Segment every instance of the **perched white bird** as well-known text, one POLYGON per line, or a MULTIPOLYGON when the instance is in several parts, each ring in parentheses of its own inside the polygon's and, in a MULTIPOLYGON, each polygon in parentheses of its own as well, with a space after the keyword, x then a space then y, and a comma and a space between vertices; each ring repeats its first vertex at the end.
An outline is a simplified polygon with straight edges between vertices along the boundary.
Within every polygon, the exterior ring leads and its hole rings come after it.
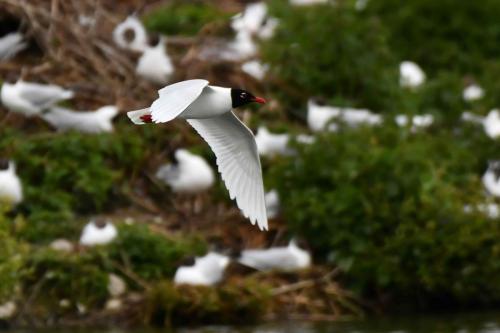
POLYGON ((15 167, 15 163, 4 159, 0 159, 0 203, 6 203, 10 205, 16 205, 22 202, 23 198, 22 185, 20 180, 16 172, 15 167))
POLYGON ((49 109, 49 112, 44 113, 41 117, 60 131, 74 130, 85 133, 92 133, 113 132, 113 127, 112 120, 118 113, 118 107, 109 105, 100 108, 95 111, 87 112, 81 112, 59 107, 53 107, 49 109))
POLYGON ((62 239, 57 239, 51 242, 49 246, 50 246, 50 248, 56 251, 63 252, 72 252, 74 249, 73 242, 72 244, 69 240, 60 238, 62 239))
POLYGON ((72 98, 74 94, 72 91, 64 89, 56 85, 48 85, 35 83, 31 83, 20 80, 13 84, 4 82, 1 89, 1 98, 3 105, 11 111, 21 113, 27 116, 37 115, 51 107, 60 101, 72 98))
POLYGON ((4 320, 9 319, 12 317, 13 317, 17 310, 17 306, 15 302, 11 301, 8 301, 8 302, 1 304, 0 305, 0 320, 4 320))
POLYGON ((24 40, 23 35, 19 32, 12 32, 0 38, 0 61, 8 60, 14 57, 18 53, 27 47, 28 45, 24 40))
POLYGON ((119 276, 115 274, 112 273, 108 275, 108 287, 107 285, 108 293, 113 297, 118 297, 122 295, 126 292, 127 288, 127 285, 125 281, 119 276))
POLYGON ((280 200, 278 191, 274 189, 265 194, 265 200, 267 212, 268 217, 272 219, 278 216, 280 211, 280 200))
POLYGON ((81 235, 80 240, 80 244, 87 246, 104 245, 109 243, 113 241, 117 236, 118 232, 115 226, 111 223, 107 221, 101 220, 91 220, 84 228, 81 235))
POLYGON ((491 138, 495 139, 499 137, 500 135, 500 113, 498 109, 492 109, 484 119, 483 124, 484 129, 487 135, 491 138))
POLYGON ((204 139, 215 153, 219 170, 232 199, 236 198, 237 205, 253 224, 257 223, 260 229, 267 229, 267 221, 264 198, 264 190, 262 178, 262 172, 257 148, 253 134, 236 116, 231 110, 252 102, 264 104, 265 100, 244 90, 210 86, 207 80, 189 80, 167 86, 159 91, 159 98, 153 102, 150 108, 128 112, 129 118, 136 124, 143 124, 147 122, 162 123, 170 121, 178 117, 186 120, 204 139))
POLYGON ((468 205, 464 206, 464 212, 467 213, 472 213, 473 211, 477 211, 487 216, 488 218, 493 219, 497 219, 500 215, 500 208, 498 204, 494 203, 486 203, 482 204, 478 204, 475 206, 468 205))
POLYGON ((402 87, 413 88, 417 87, 421 85, 425 82, 426 76, 422 69, 415 63, 410 61, 403 61, 400 65, 400 84, 402 87))
POLYGON ((352 127, 356 127, 362 125, 378 125, 382 123, 382 116, 378 114, 373 113, 366 109, 341 108, 339 119, 348 125, 352 127))
POLYGON ((162 180, 170 186, 174 192, 183 193, 196 193, 204 191, 210 188, 214 183, 214 175, 211 167, 203 158, 184 149, 179 149, 175 151, 175 160, 173 163, 164 165, 160 167, 156 174, 156 177, 162 180))
POLYGON ((411 131, 414 132, 419 129, 423 129, 428 127, 432 125, 434 121, 434 116, 430 114, 417 115, 411 116, 402 114, 395 117, 395 121, 399 127, 403 127, 408 126, 411 121, 411 131))
POLYGON ((247 30, 241 30, 237 32, 234 40, 229 44, 229 49, 225 57, 229 60, 234 60, 234 61, 253 57, 257 52, 258 48, 253 38, 251 33, 247 30))
POLYGON ((230 260, 227 256, 213 252, 209 252, 204 256, 195 258, 194 266, 180 266, 177 270, 174 277, 174 284, 180 284, 199 285, 210 286, 216 284, 222 280, 224 272, 230 261, 230 260))
POLYGON ((246 6, 243 12, 239 14, 234 17, 231 23, 232 28, 236 31, 240 31, 245 30, 252 34, 256 33, 260 30, 264 23, 267 15, 268 9, 266 3, 262 2, 257 2, 255 3, 251 3, 246 6))
POLYGON ((241 264, 263 271, 279 270, 286 271, 290 271, 302 269, 309 267, 311 264, 311 257, 310 253, 300 248, 293 239, 288 246, 282 247, 277 247, 266 249, 251 249, 242 251, 239 261, 241 264))
POLYGON ((483 184, 486 190, 492 195, 496 197, 500 197, 500 161, 490 161, 488 167, 488 168, 482 178, 483 184))
POLYGON ((148 39, 146 31, 141 21, 134 15, 129 16, 122 22, 116 26, 113 32, 113 40, 119 47, 139 52, 143 51, 147 48, 148 44, 148 39))
POLYGON ((275 35, 275 32, 278 27, 280 23, 280 20, 276 18, 272 17, 268 17, 265 21, 264 23, 259 30, 257 34, 259 38, 263 40, 267 40, 271 38, 275 35))
POLYGON ((168 82, 174 72, 174 67, 172 62, 167 53, 165 43, 166 41, 165 37, 161 37, 157 45, 153 47, 147 47, 138 61, 136 71, 138 75, 156 84, 163 85, 168 82))
POLYGON ((478 100, 484 97, 484 91, 480 86, 476 84, 474 84, 467 86, 463 91, 463 99, 470 102, 478 100))
POLYGON ((269 68, 270 67, 266 64, 262 64, 260 61, 256 60, 252 60, 242 64, 242 70, 253 77, 258 80, 262 80, 265 76, 269 68))
POLYGON ((461 116, 461 119, 464 121, 482 125, 484 121, 484 117, 474 114, 470 112, 463 112, 461 116))
POLYGON ((310 129, 315 132, 322 131, 326 129, 330 131, 335 131, 338 129, 338 125, 331 123, 332 120, 340 116, 341 112, 340 108, 329 106, 325 106, 315 103, 311 98, 308 102, 307 121, 310 129))
POLYGON ((290 4, 296 6, 305 6, 310 5, 323 4, 328 3, 328 0, 290 0, 290 4))
POLYGON ((258 130, 255 139, 257 145, 258 151, 261 156, 267 156, 271 157, 274 156, 281 155, 285 156, 293 154, 293 150, 288 147, 288 145, 290 138, 290 134, 274 134, 270 132, 266 127, 262 126, 258 128, 258 130))

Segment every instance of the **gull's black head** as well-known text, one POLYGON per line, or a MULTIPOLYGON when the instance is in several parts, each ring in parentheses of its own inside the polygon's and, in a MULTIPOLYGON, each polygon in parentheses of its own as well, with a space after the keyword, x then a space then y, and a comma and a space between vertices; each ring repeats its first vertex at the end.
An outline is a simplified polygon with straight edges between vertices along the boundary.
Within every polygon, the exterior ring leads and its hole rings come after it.
POLYGON ((250 103, 255 102, 260 104, 264 104, 266 103, 265 99, 264 99, 260 97, 255 97, 254 95, 247 91, 241 89, 237 89, 233 88, 231 90, 232 108, 236 108, 250 103))
POLYGON ((9 160, 4 158, 0 158, 0 170, 7 170, 9 167, 9 160))

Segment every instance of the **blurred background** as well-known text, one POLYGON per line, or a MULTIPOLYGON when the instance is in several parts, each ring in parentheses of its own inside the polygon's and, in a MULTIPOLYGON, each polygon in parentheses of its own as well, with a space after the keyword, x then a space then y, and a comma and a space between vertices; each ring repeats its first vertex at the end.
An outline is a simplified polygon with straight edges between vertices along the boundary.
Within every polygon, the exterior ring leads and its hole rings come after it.
POLYGON ((8 328, 85 327, 177 327, 212 324, 236 326, 200 329, 204 332, 389 332, 499 332, 496 309, 500 303, 500 160, 500 112, 496 109, 500 104, 500 2, 496 0, 465 1, 443 0, 272 0, 260 2, 231 0, 98 1, 0 0, 0 326, 8 328), (157 98, 157 90, 171 83, 194 78, 207 79, 214 85, 245 89, 268 100, 264 107, 248 106, 235 111, 255 134, 263 170, 270 230, 264 233, 245 219, 226 191, 210 148, 184 120, 158 125, 134 126, 125 112, 147 107, 157 98))

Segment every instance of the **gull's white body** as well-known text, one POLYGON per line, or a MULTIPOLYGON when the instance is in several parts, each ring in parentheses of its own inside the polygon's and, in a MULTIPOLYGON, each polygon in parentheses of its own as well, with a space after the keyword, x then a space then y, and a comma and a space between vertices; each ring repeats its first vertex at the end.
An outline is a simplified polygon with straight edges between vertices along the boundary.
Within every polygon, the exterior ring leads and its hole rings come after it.
POLYGON ((59 102, 73 97, 73 92, 69 90, 66 90, 56 85, 49 85, 25 82, 19 79, 15 84, 3 83, 0 94, 3 105, 13 112, 17 112, 29 116, 37 115, 59 102))
POLYGON ((421 85, 425 82, 426 76, 422 69, 415 63, 410 61, 405 61, 400 64, 400 86, 410 88, 415 88, 421 85))
POLYGON ((174 72, 174 67, 170 58, 167 53, 165 45, 165 39, 161 38, 158 44, 153 47, 147 47, 138 61, 136 69, 137 74, 146 79, 154 83, 162 85, 167 83, 174 72))
POLYGON ((85 133, 92 133, 113 132, 113 127, 112 120, 118 113, 118 107, 109 105, 102 107, 95 111, 89 112, 81 112, 59 107, 53 107, 46 113, 42 115, 42 118, 60 131, 74 130, 85 133))
POLYGON ((27 43, 23 40, 24 38, 22 34, 18 32, 14 32, 6 35, 0 38, 0 61, 8 60, 14 57, 17 53, 21 51, 27 47, 27 43))
POLYGON ((259 127, 255 138, 259 153, 262 157, 263 156, 290 155, 294 152, 287 146, 291 137, 287 134, 274 134, 270 132, 266 127, 259 127))
POLYGON ((487 135, 491 138, 495 139, 499 137, 500 135, 500 111, 497 109, 492 109, 484 119, 483 124, 484 129, 487 135))
POLYGON ((104 245, 109 243, 113 241, 117 237, 118 233, 116 227, 112 223, 108 222, 106 224, 103 228, 99 228, 94 221, 90 221, 84 228, 82 232, 80 240, 80 244, 87 246, 104 245))
POLYGON ((341 109, 336 107, 328 106, 322 106, 317 104, 311 100, 309 100, 308 105, 307 120, 309 128, 313 131, 317 132, 325 130, 334 131, 337 129, 337 125, 331 123, 332 119, 339 117, 341 113, 341 109))
MULTIPOLYGON (((483 184, 486 190, 492 195, 496 197, 500 197, 500 178, 497 178, 494 171, 490 163, 490 165, 486 171, 482 178, 483 184)), ((499 162, 495 162, 496 165, 499 162)))
POLYGON ((202 257, 197 257, 193 266, 182 266, 177 269, 174 279, 175 284, 203 285, 208 286, 214 285, 222 280, 225 270, 230 261, 228 257, 214 252, 210 252, 202 257))
POLYGON ((292 240, 287 247, 277 247, 266 249, 254 249, 242 251, 241 257, 239 258, 239 262, 247 266, 263 271, 270 271, 275 270, 290 271, 302 269, 309 267, 311 263, 311 255, 306 251, 298 247, 294 241, 292 240))
POLYGON ((382 123, 382 118, 381 116, 370 111, 366 109, 341 108, 340 115, 339 119, 346 123, 348 125, 352 127, 363 125, 378 125, 382 123))
POLYGON ((181 193, 190 193, 190 194, 202 192, 210 188, 214 183, 214 175, 211 167, 202 157, 195 155, 184 149, 179 149, 174 153, 178 164, 168 164, 160 167, 156 174, 156 177, 162 180, 170 186, 174 192, 181 193))
POLYGON ((484 97, 484 91, 480 86, 476 84, 474 84, 467 86, 463 91, 463 99, 470 102, 478 100, 484 97))
POLYGON ((274 189, 268 192, 267 192, 265 196, 265 200, 268 218, 272 219, 278 216, 279 215, 280 207, 280 201, 278 192, 274 189))
POLYGON ((135 124, 144 124, 142 117, 147 116, 155 123, 163 123, 178 118, 185 118, 188 122, 209 145, 216 156, 218 168, 229 192, 230 198, 235 199, 244 216, 249 218, 253 225, 257 223, 260 229, 267 229, 267 219, 264 198, 264 192, 261 167, 256 144, 252 133, 232 112, 231 89, 213 86, 209 86, 207 80, 188 80, 167 86, 159 91, 159 98, 153 102, 150 108, 126 113, 135 124))
POLYGON ((253 77, 258 80, 263 80, 269 68, 269 66, 265 64, 262 64, 260 61, 254 60, 250 61, 249 61, 242 64, 242 70, 253 77))
POLYGON ((432 125, 434 121, 434 119, 433 115, 429 114, 409 116, 408 115, 400 114, 402 115, 397 115, 395 118, 395 122, 396 122, 398 126, 403 127, 408 126, 410 122, 412 124, 411 129, 413 132, 418 130, 419 129, 423 129, 428 127, 432 125))
POLYGON ((13 205, 19 204, 23 199, 22 185, 20 180, 16 173, 15 166, 14 162, 10 161, 8 169, 4 170, 0 170, 0 202, 7 203, 13 205))
POLYGON ((141 21, 134 15, 126 17, 127 19, 116 26, 113 32, 113 40, 119 47, 139 52, 143 52, 147 48, 148 42, 147 34, 145 29, 141 21), (125 33, 129 30, 134 31, 134 37, 130 42, 125 37, 125 33))

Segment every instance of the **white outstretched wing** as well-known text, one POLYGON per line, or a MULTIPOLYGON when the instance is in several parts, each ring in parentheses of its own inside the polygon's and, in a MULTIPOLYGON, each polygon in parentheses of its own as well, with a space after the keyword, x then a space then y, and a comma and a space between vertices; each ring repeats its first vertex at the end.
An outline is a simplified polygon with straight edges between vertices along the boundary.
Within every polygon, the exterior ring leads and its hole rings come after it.
POLYGON ((199 97, 205 87, 210 83, 205 80, 197 79, 195 80, 189 80, 180 82, 167 86, 159 91, 159 98, 153 102, 150 108, 153 122, 158 123, 162 123, 167 122, 175 118, 187 108, 192 103, 199 97))
POLYGON ((252 133, 231 111, 217 117, 204 119, 187 119, 188 122, 209 145, 215 154, 219 170, 229 192, 231 200, 236 198, 237 204, 247 218, 249 218, 252 224, 256 222, 261 230, 267 230, 268 226, 265 203, 261 166, 254 137, 252 133))

